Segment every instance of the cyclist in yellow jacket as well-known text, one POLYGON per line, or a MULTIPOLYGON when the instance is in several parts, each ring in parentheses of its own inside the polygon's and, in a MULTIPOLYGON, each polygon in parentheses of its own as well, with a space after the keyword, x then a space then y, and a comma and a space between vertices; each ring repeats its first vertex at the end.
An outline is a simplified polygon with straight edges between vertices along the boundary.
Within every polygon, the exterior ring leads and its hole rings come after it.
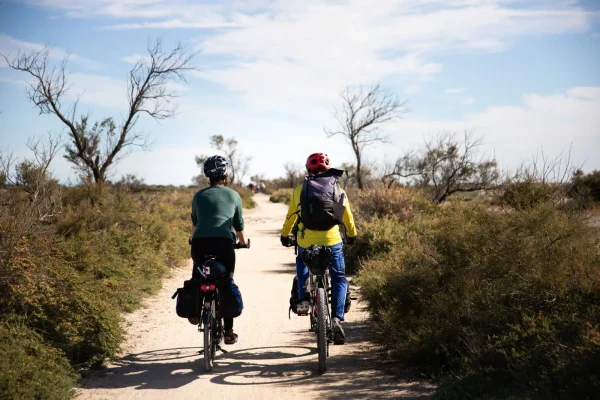
MULTIPOLYGON (((281 241, 283 246, 290 246, 290 235, 298 221, 298 232, 297 236, 298 252, 296 259, 298 286, 298 292, 297 313, 302 314, 308 313, 309 302, 304 299, 304 285, 309 276, 309 272, 301 257, 302 251, 312 245, 321 245, 329 247, 332 253, 332 261, 329 269, 332 286, 332 303, 334 338, 335 344, 343 344, 345 340, 345 334, 341 324, 344 319, 344 310, 347 292, 347 281, 345 275, 345 266, 343 252, 343 243, 339 225, 325 222, 319 228, 319 221, 313 222, 311 226, 316 229, 309 229, 305 227, 308 215, 303 216, 301 208, 303 184, 295 188, 292 194, 286 219, 281 232, 281 241)), ((306 163, 307 172, 313 179, 323 177, 323 190, 328 191, 327 187, 334 185, 340 193, 336 193, 337 199, 331 209, 336 211, 325 212, 323 220, 329 215, 338 213, 337 221, 344 224, 346 231, 346 243, 353 244, 356 239, 357 233, 349 201, 345 193, 337 184, 337 179, 333 173, 340 170, 331 170, 329 157, 323 153, 316 153, 309 156, 306 163)))

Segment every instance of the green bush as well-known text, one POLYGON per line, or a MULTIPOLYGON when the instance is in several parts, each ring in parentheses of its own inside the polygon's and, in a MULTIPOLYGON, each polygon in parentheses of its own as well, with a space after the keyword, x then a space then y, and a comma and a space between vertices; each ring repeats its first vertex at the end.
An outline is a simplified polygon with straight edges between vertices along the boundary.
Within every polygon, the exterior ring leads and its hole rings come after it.
POLYGON ((352 246, 345 246, 344 250, 345 256, 346 270, 347 274, 355 274, 360 268, 361 262, 371 258, 388 254, 404 232, 401 227, 410 222, 435 213, 438 208, 418 192, 405 188, 396 188, 388 189, 382 188, 358 192, 350 199, 358 232, 358 238, 352 246))
MULTIPOLYGON (((187 239, 189 235, 191 200, 195 192, 191 189, 166 190, 158 192, 134 192, 121 187, 98 187, 94 185, 82 185, 62 189, 60 211, 54 220, 41 219, 38 210, 22 199, 27 195, 19 186, 0 192, 0 223, 3 227, 0 239, 0 325, 12 324, 5 316, 14 315, 22 316, 22 328, 39 335, 41 352, 50 349, 57 358, 77 369, 98 366, 107 358, 115 354, 123 335, 120 323, 121 313, 131 311, 138 307, 143 297, 160 289, 162 277, 189 254, 187 239)), ((19 365, 22 351, 15 348, 15 359, 5 361, 19 365)), ((25 382, 22 391, 36 390, 34 381, 30 387, 25 382)), ((57 365, 56 369, 48 368, 47 374, 53 374, 63 370, 57 365)), ((41 395, 36 398, 55 398, 50 395, 41 395)), ((6 381, 8 386, 14 384, 15 379, 6 381)), ((14 387, 8 393, 17 393, 14 387)))
POLYGON ((437 215, 393 225, 378 220, 367 226, 365 234, 384 235, 391 239, 385 250, 362 262, 359 281, 373 318, 377 338, 388 351, 390 356, 405 365, 442 378, 437 397, 445 399, 480 398, 594 398, 600 390, 600 256, 598 239, 585 224, 568 218, 551 204, 543 203, 510 212, 498 212, 485 207, 456 204, 441 210, 437 215))
POLYGON ((582 171, 577 171, 573 176, 571 193, 578 194, 583 192, 588 196, 595 202, 600 202, 600 170, 595 170, 590 173, 584 175, 582 171))
POLYGON ((539 182, 524 181, 520 182, 509 183, 504 186, 501 192, 500 199, 500 203, 518 210, 526 210, 536 207, 537 205, 551 202, 556 204, 565 198, 564 191, 557 185, 550 185, 539 182))
POLYGON ((278 189, 274 191, 270 197, 270 201, 276 203, 278 203, 289 204, 293 191, 293 189, 278 189))
POLYGON ((77 380, 77 375, 62 353, 56 349, 44 343, 41 336, 37 333, 18 322, 7 323, 3 322, 0 325, 0 371, 0 399, 4 400, 21 399, 35 399, 62 400, 71 397, 74 393, 73 388, 77 380))
POLYGON ((428 213, 435 210, 435 206, 428 200, 418 192, 408 188, 377 188, 358 192, 357 200, 355 201, 358 217, 364 220, 371 220, 374 218, 392 218, 401 223, 413 220, 419 213, 428 213))

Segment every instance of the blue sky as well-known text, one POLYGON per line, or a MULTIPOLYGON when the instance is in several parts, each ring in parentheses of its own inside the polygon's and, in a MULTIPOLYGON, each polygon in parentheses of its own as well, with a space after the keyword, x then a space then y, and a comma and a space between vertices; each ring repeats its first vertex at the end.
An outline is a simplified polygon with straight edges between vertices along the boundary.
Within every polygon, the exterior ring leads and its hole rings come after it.
MULTIPOLYGON (((112 170, 114 178, 133 172, 151 183, 187 184, 198 171, 194 162, 194 154, 209 153, 208 136, 215 134, 236 137, 253 160, 251 171, 273 177, 280 175, 283 162, 292 161, 301 164, 310 152, 327 151, 336 163, 353 160, 350 151, 341 138, 327 139, 322 130, 333 123, 331 115, 338 91, 346 85, 369 85, 380 81, 409 103, 410 113, 383 128, 393 143, 368 149, 366 155, 372 164, 392 160, 404 150, 418 147, 425 139, 440 132, 472 130, 483 139, 482 151, 495 154, 503 168, 514 168, 541 150, 553 157, 572 146, 572 159, 587 170, 600 169, 600 5, 597 1, 433 0, 240 1, 144 0, 29 0, 16 2, 8 0, 0 3, 0 54, 12 54, 48 43, 54 47, 55 61, 70 53, 71 95, 82 95, 81 107, 96 119, 112 116, 119 120, 125 111, 125 79, 135 57, 144 54, 148 41, 161 36, 168 47, 179 43, 198 53, 187 84, 177 87, 180 95, 178 117, 158 123, 147 118, 140 119, 137 129, 149 135, 152 145, 148 152, 136 151, 112 170)), ((27 157, 26 138, 64 130, 55 117, 39 115, 26 96, 23 76, 0 64, 0 148, 27 157)), ((64 181, 76 177, 64 159, 55 160, 54 172, 64 181)))

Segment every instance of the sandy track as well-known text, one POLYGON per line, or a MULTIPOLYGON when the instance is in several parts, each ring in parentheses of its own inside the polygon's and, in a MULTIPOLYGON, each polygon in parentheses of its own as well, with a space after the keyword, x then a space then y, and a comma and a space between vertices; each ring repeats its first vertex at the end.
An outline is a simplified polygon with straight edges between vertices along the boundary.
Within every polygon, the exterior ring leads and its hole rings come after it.
POLYGON ((245 214, 247 236, 251 238, 252 249, 237 251, 235 279, 242 292, 245 307, 242 315, 235 320, 235 329, 241 338, 234 346, 224 346, 230 353, 217 355, 213 373, 204 372, 200 354, 202 335, 185 320, 175 315, 175 303, 170 297, 178 286, 190 276, 191 267, 187 266, 174 272, 172 277, 165 281, 161 292, 147 301, 144 308, 126 316, 127 340, 123 346, 122 357, 109 364, 108 369, 94 373, 82 381, 82 387, 78 391, 78 399, 249 399, 367 399, 390 398, 419 399, 429 398, 431 387, 421 382, 403 381, 377 370, 373 347, 368 341, 367 314, 355 300, 352 310, 346 317, 345 328, 348 338, 345 346, 330 346, 329 371, 322 376, 317 373, 316 338, 308 330, 308 318, 294 316, 288 321, 288 302, 291 282, 295 272, 293 251, 281 247, 278 238, 286 207, 268 202, 267 196, 257 194, 258 207, 245 214))

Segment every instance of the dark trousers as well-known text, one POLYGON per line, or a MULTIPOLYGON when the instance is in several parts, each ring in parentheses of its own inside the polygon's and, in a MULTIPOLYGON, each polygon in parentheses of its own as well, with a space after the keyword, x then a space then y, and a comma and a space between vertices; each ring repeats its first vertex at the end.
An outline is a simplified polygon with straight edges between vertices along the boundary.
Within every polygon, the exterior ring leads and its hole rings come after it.
MULTIPOLYGON (((192 240, 191 255, 195 265, 201 265, 207 256, 213 256, 220 260, 226 267, 228 273, 233 273, 235 269, 235 253, 232 240, 228 238, 195 238, 192 240)), ((233 329, 233 319, 224 319, 224 329, 229 330, 233 329)), ((194 277, 196 269, 194 267, 192 276, 194 277)))

